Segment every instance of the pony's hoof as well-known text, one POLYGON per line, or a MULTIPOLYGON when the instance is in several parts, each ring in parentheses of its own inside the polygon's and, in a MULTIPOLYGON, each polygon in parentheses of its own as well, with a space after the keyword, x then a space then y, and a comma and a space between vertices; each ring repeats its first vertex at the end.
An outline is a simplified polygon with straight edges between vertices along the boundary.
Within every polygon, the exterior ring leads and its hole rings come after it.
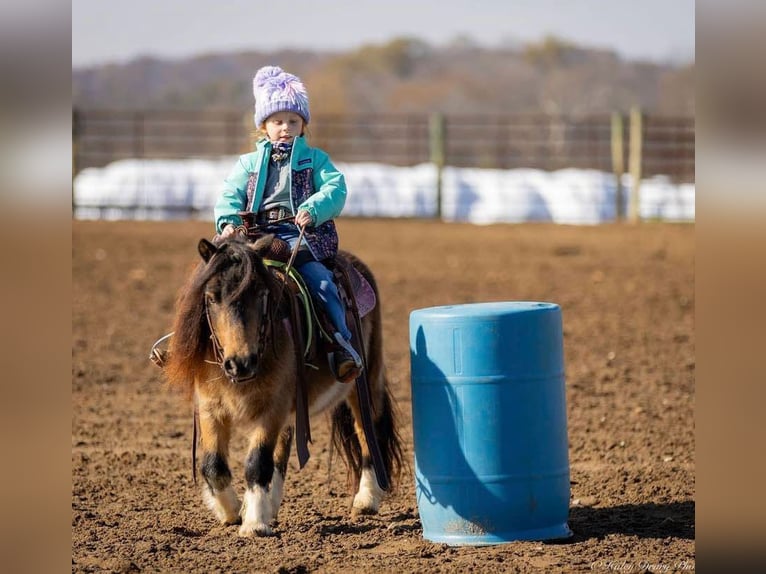
POLYGON ((385 493, 379 486, 376 481, 374 472, 370 469, 363 469, 359 490, 354 497, 352 507, 352 516, 361 514, 366 515, 377 514, 382 500, 385 493))
POLYGON ((378 510, 376 508, 366 507, 359 507, 353 506, 351 512, 351 517, 355 518, 363 516, 370 516, 378 514, 378 510))
POLYGON ((262 537, 273 536, 274 532, 270 526, 265 524, 242 524, 238 531, 238 535, 241 537, 262 537))
POLYGON ((376 502, 373 497, 365 493, 357 493, 352 504, 352 518, 361 515, 373 515, 378 514, 379 508, 379 503, 376 502))

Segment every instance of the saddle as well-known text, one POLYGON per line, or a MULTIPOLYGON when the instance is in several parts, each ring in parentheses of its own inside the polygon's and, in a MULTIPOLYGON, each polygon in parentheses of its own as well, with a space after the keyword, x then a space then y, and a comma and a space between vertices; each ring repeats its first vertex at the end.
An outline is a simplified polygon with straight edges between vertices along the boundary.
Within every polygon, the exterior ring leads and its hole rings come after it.
MULTIPOLYGON (((296 314, 299 321, 291 320, 291 326, 294 334, 301 333, 307 334, 304 357, 309 358, 313 357, 312 349, 316 351, 317 343, 322 349, 331 350, 336 344, 330 334, 335 330, 324 310, 315 304, 304 281, 296 269, 287 269, 290 253, 289 247, 285 241, 275 237, 267 251, 262 254, 264 262, 285 285, 302 312, 296 314)), ((344 253, 340 252, 332 261, 322 261, 332 272, 342 301, 347 312, 351 314, 349 328, 373 310, 377 302, 374 290, 368 281, 352 264, 344 253)))
MULTIPOLYGON (((351 310, 354 315, 350 327, 372 310, 376 303, 375 293, 369 283, 341 251, 333 260, 326 260, 322 262, 332 271, 339 293, 347 311, 351 310)), ((285 209, 275 209, 262 213, 257 213, 250 211, 238 211, 243 223, 235 229, 242 236, 253 242, 269 235, 268 226, 286 221, 292 221, 292 214, 285 209)), ((286 241, 274 237, 266 253, 262 253, 265 262, 274 269, 287 265, 293 253, 286 241)), ((323 340, 331 345, 335 344, 328 333, 333 333, 332 324, 326 314, 311 303, 310 297, 303 297, 303 304, 312 308, 306 313, 306 317, 312 317, 320 332, 323 340)), ((295 264, 300 265, 305 252, 298 251, 295 264)), ((297 279, 304 291, 308 293, 301 279, 297 279)), ((312 324, 304 325, 311 331, 312 324)))

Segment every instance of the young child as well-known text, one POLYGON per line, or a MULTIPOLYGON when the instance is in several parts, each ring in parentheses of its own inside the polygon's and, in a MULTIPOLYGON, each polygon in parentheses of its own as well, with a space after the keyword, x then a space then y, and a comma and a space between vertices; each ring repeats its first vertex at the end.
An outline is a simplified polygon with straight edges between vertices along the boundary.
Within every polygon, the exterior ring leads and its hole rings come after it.
POLYGON ((294 250, 301 230, 306 229, 295 262, 295 267, 304 279, 314 299, 326 312, 336 330, 332 335, 339 346, 330 359, 337 379, 345 383, 354 380, 361 371, 361 359, 350 343, 351 334, 346 323, 344 310, 332 273, 321 261, 335 257, 338 247, 338 236, 333 219, 339 216, 344 206, 347 192, 343 174, 338 171, 324 151, 309 146, 304 139, 304 130, 310 119, 308 96, 301 79, 275 66, 266 66, 257 71, 253 81, 255 100, 254 119, 259 138, 255 151, 241 156, 227 178, 214 210, 216 230, 223 239, 234 235, 236 226, 243 224, 238 211, 256 212, 256 223, 276 222, 267 230, 287 242, 294 250))

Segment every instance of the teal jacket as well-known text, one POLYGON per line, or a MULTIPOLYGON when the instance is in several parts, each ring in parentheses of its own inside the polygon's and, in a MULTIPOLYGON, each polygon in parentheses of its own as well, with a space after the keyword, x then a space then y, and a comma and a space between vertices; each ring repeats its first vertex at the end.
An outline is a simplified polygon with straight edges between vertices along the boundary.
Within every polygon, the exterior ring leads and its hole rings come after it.
MULTIPOLYGON (((333 165, 327 153, 306 143, 304 136, 294 139, 291 157, 291 178, 290 183, 292 211, 294 215, 298 209, 307 209, 314 223, 312 227, 306 229, 304 237, 314 257, 320 261, 336 254, 338 247, 338 235, 333 219, 339 216, 345 204, 347 191, 344 175, 333 165)), ((224 182, 223 190, 214 208, 216 231, 220 232, 227 223, 239 225, 243 222, 237 211, 249 211, 258 212, 263 199, 269 160, 272 146, 268 140, 260 140, 255 151, 241 156, 224 182)))

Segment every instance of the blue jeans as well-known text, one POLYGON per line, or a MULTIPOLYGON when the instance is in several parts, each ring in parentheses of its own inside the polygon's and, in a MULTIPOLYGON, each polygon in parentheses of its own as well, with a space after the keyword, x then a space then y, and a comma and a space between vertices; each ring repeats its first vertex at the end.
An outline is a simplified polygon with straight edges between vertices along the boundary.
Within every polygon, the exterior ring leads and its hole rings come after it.
MULTIPOLYGON (((344 308, 336 285, 334 281, 333 274, 325 265, 318 261, 314 260, 296 266, 296 270, 301 274, 313 298, 324 310, 337 330, 347 341, 351 339, 351 333, 347 327, 344 308)), ((299 236, 299 230, 292 224, 274 226, 269 232, 284 240, 294 249, 299 236)))

